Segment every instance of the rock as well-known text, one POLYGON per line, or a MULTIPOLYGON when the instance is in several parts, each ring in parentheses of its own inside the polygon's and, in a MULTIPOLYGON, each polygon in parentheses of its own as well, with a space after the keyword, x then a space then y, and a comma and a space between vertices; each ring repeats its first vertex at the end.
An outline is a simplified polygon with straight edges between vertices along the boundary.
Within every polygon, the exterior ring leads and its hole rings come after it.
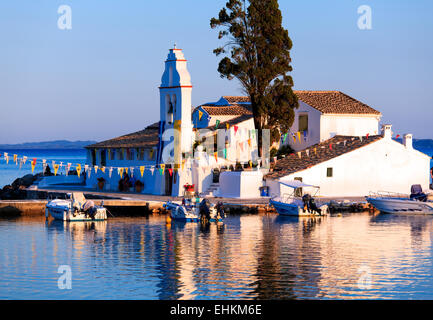
POLYGON ((22 177, 21 185, 26 186, 24 187, 28 187, 33 184, 33 183, 36 179, 36 176, 31 175, 33 174, 29 174, 22 177))

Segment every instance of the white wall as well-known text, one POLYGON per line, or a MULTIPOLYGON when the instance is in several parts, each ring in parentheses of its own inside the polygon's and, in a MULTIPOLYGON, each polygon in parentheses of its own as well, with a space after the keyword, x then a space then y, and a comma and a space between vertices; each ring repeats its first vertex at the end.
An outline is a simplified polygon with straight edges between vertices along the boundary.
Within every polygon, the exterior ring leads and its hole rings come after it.
POLYGON ((40 188, 47 187, 51 187, 55 185, 68 184, 79 184, 83 182, 84 178, 81 176, 79 179, 77 175, 67 175, 69 176, 63 175, 59 175, 55 176, 44 176, 38 184, 39 189, 40 188))
POLYGON ((320 126, 321 112, 314 108, 299 100, 299 108, 295 110, 295 116, 293 124, 289 131, 296 134, 299 130, 299 116, 306 114, 308 115, 308 127, 307 138, 305 141, 303 133, 301 133, 301 143, 296 135, 296 143, 294 140, 289 134, 284 144, 288 144, 296 151, 302 150, 320 142, 320 126))
POLYGON ((242 198, 246 199, 251 198, 260 198, 260 192, 259 188, 263 185, 263 174, 259 171, 244 171, 240 172, 234 171, 225 171, 220 174, 220 192, 219 196, 229 198, 242 198))
MULTIPOLYGON (((310 168, 282 178, 292 180, 296 177, 301 177, 304 183, 321 186, 320 195, 330 197, 354 196, 358 197, 368 195, 370 191, 388 191, 409 194, 411 185, 416 184, 421 184, 424 190, 429 188, 429 157, 413 149, 408 149, 401 144, 390 139, 382 139, 371 144, 310 168), (327 177, 327 168, 333 168, 333 177, 327 177)), ((289 192, 284 187, 280 189, 279 183, 267 180, 271 194, 276 195, 289 192)))
POLYGON ((326 140, 336 135, 358 136, 375 135, 379 134, 379 123, 380 117, 376 115, 335 115, 325 114, 321 116, 320 125, 320 141, 326 140))

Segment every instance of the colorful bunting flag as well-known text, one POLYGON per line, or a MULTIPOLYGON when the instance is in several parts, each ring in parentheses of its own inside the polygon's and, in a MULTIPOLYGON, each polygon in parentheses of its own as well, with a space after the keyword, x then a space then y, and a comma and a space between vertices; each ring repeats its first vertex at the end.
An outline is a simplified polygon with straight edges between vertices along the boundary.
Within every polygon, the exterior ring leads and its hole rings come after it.
POLYGON ((36 164, 37 160, 35 157, 31 163, 32 173, 33 175, 34 171, 36 164))
POLYGON ((60 165, 56 164, 53 166, 54 170, 54 174, 56 177, 59 167, 59 166, 60 165))
POLYGON ((81 164, 77 164, 76 166, 76 170, 77 172, 78 178, 80 178, 81 172, 81 164))
POLYGON ((140 166, 140 171, 142 179, 143 178, 145 167, 146 166, 140 166))
POLYGON ((215 126, 217 130, 220 124, 220 120, 216 120, 216 125, 215 126))
POLYGON ((199 119, 200 121, 203 115, 203 112, 199 110, 198 109, 199 117, 199 119))

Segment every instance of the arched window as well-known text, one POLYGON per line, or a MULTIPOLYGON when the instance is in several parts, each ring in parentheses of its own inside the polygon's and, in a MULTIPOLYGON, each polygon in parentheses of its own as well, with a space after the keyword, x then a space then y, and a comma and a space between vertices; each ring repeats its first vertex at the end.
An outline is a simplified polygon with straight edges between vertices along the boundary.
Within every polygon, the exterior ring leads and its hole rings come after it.
POLYGON ((171 65, 169 68, 169 87, 173 86, 173 68, 171 65))
POLYGON ((166 116, 166 120, 167 124, 169 124, 173 123, 173 107, 172 103, 170 99, 170 95, 167 94, 166 97, 165 102, 166 100, 166 112, 167 112, 166 116))
POLYGON ((177 106, 177 98, 176 94, 173 94, 172 97, 171 102, 172 100, 172 104, 174 108, 174 114, 176 114, 177 106))

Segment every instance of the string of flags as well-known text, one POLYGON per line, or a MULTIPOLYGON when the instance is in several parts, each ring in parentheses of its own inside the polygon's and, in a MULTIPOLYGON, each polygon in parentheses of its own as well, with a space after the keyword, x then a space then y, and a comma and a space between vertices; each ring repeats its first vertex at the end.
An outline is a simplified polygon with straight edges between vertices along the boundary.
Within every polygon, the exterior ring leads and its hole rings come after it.
MULTIPOLYGON (((182 170, 192 170, 192 164, 183 159, 181 164, 175 164, 173 168, 166 168, 166 164, 123 167, 108 167, 95 165, 90 167, 88 164, 83 165, 80 163, 75 163, 77 164, 52 161, 51 166, 53 170, 53 174, 56 176, 63 172, 67 177, 71 170, 75 170, 79 178, 84 174, 91 178, 92 173, 97 174, 99 170, 103 175, 107 174, 110 179, 114 170, 116 170, 121 179, 125 173, 133 177, 137 169, 142 179, 146 170, 148 170, 152 176, 157 168, 159 173, 162 176, 167 171, 170 176, 175 172, 182 170)), ((21 169, 29 160, 27 156, 20 157, 16 154, 10 155, 6 152, 2 154, 0 152, 0 160, 3 160, 2 155, 7 165, 13 158, 13 163, 21 169)), ((31 171, 33 175, 37 166, 41 165, 43 174, 45 174, 48 167, 47 159, 40 159, 34 158, 30 160, 31 171)), ((203 171, 208 170, 212 167, 210 166, 201 166, 203 171)), ((216 164, 218 161, 218 154, 216 151, 214 154, 216 164)), ((246 162, 240 164, 244 165, 248 163, 252 168, 252 161, 246 162)), ((261 163, 259 159, 257 163, 261 163)), ((221 167, 222 163, 218 166, 221 167)), ((225 156, 227 151, 225 150, 225 156)))

